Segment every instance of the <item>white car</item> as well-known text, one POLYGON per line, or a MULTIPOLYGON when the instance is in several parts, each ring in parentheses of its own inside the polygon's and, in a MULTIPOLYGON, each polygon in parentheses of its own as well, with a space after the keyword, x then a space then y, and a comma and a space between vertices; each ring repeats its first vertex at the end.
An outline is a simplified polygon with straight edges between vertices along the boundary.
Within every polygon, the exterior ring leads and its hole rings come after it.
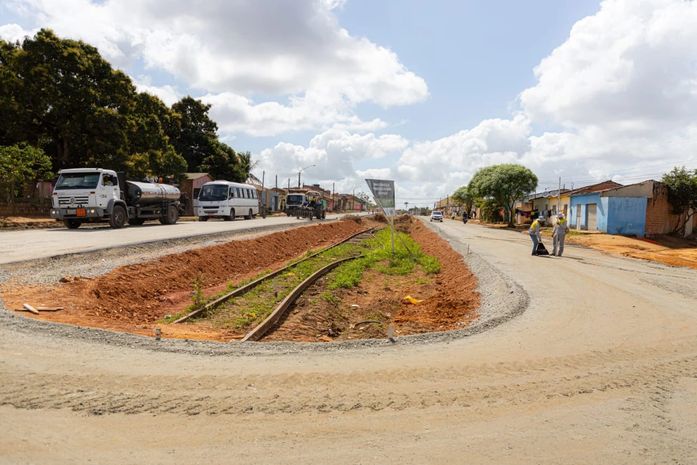
POLYGON ((440 211, 433 211, 431 214, 430 221, 438 221, 442 222, 443 220, 443 213, 440 211))

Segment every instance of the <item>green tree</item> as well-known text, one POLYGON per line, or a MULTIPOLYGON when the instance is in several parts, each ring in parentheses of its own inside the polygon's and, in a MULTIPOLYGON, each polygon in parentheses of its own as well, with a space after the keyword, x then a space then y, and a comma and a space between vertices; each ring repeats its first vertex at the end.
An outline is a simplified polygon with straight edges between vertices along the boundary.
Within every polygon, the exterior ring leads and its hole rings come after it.
POLYGON ((499 164, 480 169, 473 177, 468 186, 469 193, 475 197, 494 200, 505 209, 507 224, 513 227, 513 211, 515 202, 536 189, 538 180, 535 174, 526 167, 516 164, 499 164))
POLYGON ((697 211, 697 170, 688 170, 684 167, 674 167, 671 171, 662 177, 662 182, 668 186, 669 200, 675 213, 681 215, 674 229, 674 233, 684 233, 686 225, 697 211))
POLYGON ((31 181, 37 181, 52 176, 51 171, 51 163, 50 159, 41 149, 27 145, 0 146, 0 188, 3 192, 5 201, 9 204, 14 204, 14 199, 23 189, 26 184, 31 181))
POLYGON ((123 72, 113 69, 109 63, 102 58, 96 48, 83 42, 59 38, 50 30, 42 29, 32 38, 25 39, 20 50, 12 60, 12 67, 15 75, 20 77, 21 86, 15 90, 18 100, 22 102, 23 111, 18 115, 24 126, 24 131, 18 131, 18 135, 34 145, 41 145, 48 152, 54 155, 54 168, 79 166, 87 162, 106 167, 115 160, 123 159, 127 152, 127 114, 132 108, 135 89, 130 80, 123 72))
POLYGON ((169 137, 176 150, 184 157, 190 170, 200 170, 205 158, 209 158, 205 165, 210 166, 218 166, 225 157, 217 143, 217 125, 208 115, 211 106, 188 96, 173 104, 172 109, 179 119, 179 124, 170 128, 169 137))
POLYGON ((208 173, 215 179, 222 179, 234 182, 245 182, 248 178, 251 165, 251 155, 249 152, 243 153, 238 153, 233 149, 227 145, 221 142, 215 141, 213 144, 213 153, 204 158, 200 166, 200 170, 208 173))
POLYGON ((466 209, 464 210, 469 213, 472 209, 474 202, 475 198, 470 192, 467 186, 462 186, 453 193, 452 198, 466 209))

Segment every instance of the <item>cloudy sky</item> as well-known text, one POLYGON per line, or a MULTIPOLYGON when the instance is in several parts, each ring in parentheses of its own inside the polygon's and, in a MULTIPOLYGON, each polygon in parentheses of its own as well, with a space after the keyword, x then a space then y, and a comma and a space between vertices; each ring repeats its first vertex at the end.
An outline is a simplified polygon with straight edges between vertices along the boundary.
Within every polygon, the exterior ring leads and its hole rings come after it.
POLYGON ((520 162, 537 173, 541 189, 555 188, 560 177, 566 188, 611 178, 624 184, 657 177, 677 164, 697 169, 697 2, 686 0, 430 0, 70 0, 3 0, 0 4, 0 38, 17 40, 47 26, 62 36, 81 39, 96 45, 107 59, 130 75, 141 90, 151 92, 170 104, 188 94, 212 104, 212 117, 218 122, 221 137, 237 150, 253 152, 256 173, 282 185, 297 182, 298 169, 304 168, 302 180, 345 191, 366 191, 365 176, 397 180, 399 204, 429 205, 465 183, 480 167, 501 162, 520 162))

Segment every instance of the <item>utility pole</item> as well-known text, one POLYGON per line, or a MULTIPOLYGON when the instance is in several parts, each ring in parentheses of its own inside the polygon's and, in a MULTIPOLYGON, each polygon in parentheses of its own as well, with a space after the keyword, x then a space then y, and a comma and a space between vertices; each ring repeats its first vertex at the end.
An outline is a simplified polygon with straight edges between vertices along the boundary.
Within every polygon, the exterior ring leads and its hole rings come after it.
POLYGON ((299 171, 298 174, 298 182, 297 187, 299 188, 302 186, 300 185, 301 179, 301 172, 303 171, 299 171))
POLYGON ((558 191, 557 210, 557 214, 561 213, 561 177, 559 177, 558 191))
POLYGON ((290 187, 290 178, 288 178, 287 181, 288 181, 287 188, 289 191, 290 187))
POLYGON ((277 190, 278 186, 278 176, 276 173, 275 178, 275 187, 277 190))
POLYGON ((265 180, 265 170, 263 170, 262 173, 262 180, 261 199, 262 203, 261 214, 262 218, 266 217, 265 211, 266 213, 266 206, 267 198, 266 194, 264 190, 265 180))
POLYGON ((335 182, 333 182, 332 185, 332 211, 336 211, 336 207, 335 192, 335 182))

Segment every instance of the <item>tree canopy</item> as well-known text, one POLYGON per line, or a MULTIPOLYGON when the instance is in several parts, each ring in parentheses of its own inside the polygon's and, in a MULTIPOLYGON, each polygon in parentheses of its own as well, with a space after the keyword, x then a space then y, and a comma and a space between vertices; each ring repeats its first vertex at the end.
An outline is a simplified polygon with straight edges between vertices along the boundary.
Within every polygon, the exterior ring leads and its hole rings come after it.
POLYGON ((684 167, 674 167, 670 172, 665 174, 662 178, 662 182, 668 186, 669 200, 675 213, 682 215, 675 228, 673 232, 680 232, 684 230, 687 223, 697 211, 697 170, 688 170, 684 167))
POLYGON ((212 166, 214 177, 244 180, 248 176, 249 162, 218 139, 216 123, 208 116, 210 106, 188 96, 169 107, 155 96, 138 92, 128 76, 110 65, 94 47, 81 41, 59 38, 50 30, 42 29, 33 37, 27 38, 20 44, 0 40, 0 128, 0 145, 28 144, 46 152, 54 170, 73 167, 94 166, 129 171, 132 175, 176 178, 186 171, 199 171, 212 166))
POLYGON ((475 173, 467 188, 469 194, 475 197, 494 200, 504 208, 509 226, 513 226, 513 213, 515 202, 536 189, 538 180, 535 174, 524 166, 516 164, 500 164, 483 168, 475 173))

